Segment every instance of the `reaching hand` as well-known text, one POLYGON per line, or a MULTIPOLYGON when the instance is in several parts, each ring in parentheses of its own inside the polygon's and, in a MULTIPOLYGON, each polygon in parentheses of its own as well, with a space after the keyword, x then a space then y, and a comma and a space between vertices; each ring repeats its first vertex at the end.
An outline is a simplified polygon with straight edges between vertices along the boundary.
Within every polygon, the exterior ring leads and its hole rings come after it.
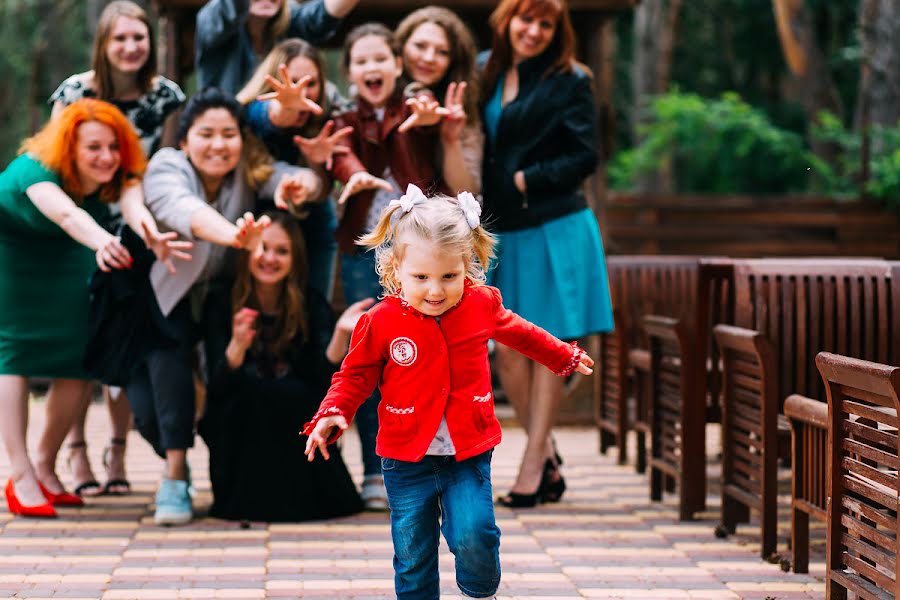
POLYGON ((444 106, 448 113, 443 120, 440 127, 440 134, 443 141, 448 142, 455 142, 459 140, 463 129, 467 122, 467 116, 464 109, 463 100, 467 85, 465 81, 459 83, 451 82, 448 86, 445 97, 444 106))
POLYGON ((268 216, 264 216, 257 221, 251 212, 246 212, 242 217, 238 218, 235 224, 238 230, 234 244, 235 247, 254 252, 261 246, 261 239, 262 233, 270 224, 271 220, 268 216))
POLYGON ((582 352, 582 353, 579 357, 579 363, 576 368, 576 371, 585 375, 590 375, 594 372, 590 367, 594 366, 594 361, 586 353, 582 352))
POLYGON ((315 452, 318 447, 324 459, 328 460, 330 455, 327 449, 327 441, 331 436, 331 431, 333 427, 337 427, 343 431, 348 428, 348 424, 346 420, 343 416, 336 415, 323 417, 319 419, 314 428, 307 441, 305 453, 311 463, 315 458, 315 452))
POLYGON ((121 269, 130 268, 133 264, 133 259, 128 251, 121 243, 121 238, 117 236, 111 236, 107 242, 96 251, 95 256, 97 264, 101 271, 108 272, 114 269, 121 269))
POLYGON ((392 185, 386 180, 376 177, 365 171, 360 171, 351 176, 345 185, 343 190, 337 202, 340 205, 344 204, 349 198, 360 191, 372 189, 382 189, 386 191, 393 191, 392 185))
POLYGON ((257 100, 263 101, 270 100, 277 100, 284 108, 299 112, 311 112, 315 114, 322 114, 323 110, 318 104, 306 97, 307 89, 311 81, 311 76, 303 76, 296 82, 292 81, 285 64, 279 64, 279 72, 280 80, 268 74, 266 80, 274 91, 257 96, 257 100))
POLYGON ((442 117, 449 114, 449 110, 440 106, 440 103, 428 94, 423 94, 417 97, 408 99, 405 104, 411 107, 412 113, 398 128, 399 133, 404 133, 414 127, 419 127, 433 125, 439 122, 442 117))
POLYGON ((333 134, 334 122, 330 120, 325 123, 319 134, 313 138, 305 138, 298 135, 294 137, 294 141, 309 163, 318 165, 323 164, 326 170, 331 170, 334 155, 346 153, 351 149, 341 140, 353 132, 353 128, 349 126, 341 129, 333 134))
POLYGON ((313 197, 322 184, 318 176, 311 171, 305 169, 296 173, 283 176, 274 195, 274 203, 276 207, 283 210, 287 210, 290 205, 297 207, 313 197))
POLYGON ((258 315, 258 311, 245 307, 239 310, 234 316, 233 319, 231 343, 241 352, 246 352, 252 344, 256 334, 256 330, 254 327, 255 321, 258 315))
POLYGON ((370 297, 359 301, 348 306, 338 319, 334 328, 348 334, 352 334, 360 318, 371 306, 375 304, 375 299, 370 297))
POLYGON ((141 222, 145 243, 147 248, 153 251, 159 261, 165 265, 168 271, 172 274, 176 274, 176 270, 172 261, 173 258, 186 261, 192 260, 192 255, 185 251, 193 249, 193 243, 189 241, 178 241, 176 232, 159 233, 158 231, 150 229, 146 223, 141 222))

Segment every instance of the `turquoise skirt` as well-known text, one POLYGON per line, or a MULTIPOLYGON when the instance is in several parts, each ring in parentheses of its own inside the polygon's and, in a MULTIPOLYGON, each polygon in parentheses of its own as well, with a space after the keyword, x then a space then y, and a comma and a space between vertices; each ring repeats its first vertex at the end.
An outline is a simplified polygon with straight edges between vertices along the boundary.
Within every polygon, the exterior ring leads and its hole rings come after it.
POLYGON ((488 276, 488 283, 501 290, 504 306, 561 339, 570 340, 592 334, 613 331, 612 308, 604 252, 597 221, 589 208, 528 229, 500 233, 496 260, 488 276))

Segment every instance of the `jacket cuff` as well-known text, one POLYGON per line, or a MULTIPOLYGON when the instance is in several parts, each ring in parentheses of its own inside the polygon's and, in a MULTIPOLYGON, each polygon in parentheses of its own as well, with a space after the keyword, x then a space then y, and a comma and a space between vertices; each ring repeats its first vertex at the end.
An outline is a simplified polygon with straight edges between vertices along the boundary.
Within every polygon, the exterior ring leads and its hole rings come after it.
MULTIPOLYGON (((312 432, 319 420, 328 416, 341 416, 346 419, 345 413, 339 408, 335 406, 331 406, 322 408, 312 417, 311 421, 305 424, 303 430, 301 431, 301 435, 309 436, 312 432)), ((336 433, 331 436, 326 441, 327 444, 332 444, 342 435, 343 431, 336 427, 336 433)))
POLYGON ((580 362, 581 357, 586 354, 584 350, 578 346, 578 342, 576 341, 571 344, 572 353, 569 359, 562 369, 555 371, 556 375, 565 377, 571 375, 577 368, 580 362))

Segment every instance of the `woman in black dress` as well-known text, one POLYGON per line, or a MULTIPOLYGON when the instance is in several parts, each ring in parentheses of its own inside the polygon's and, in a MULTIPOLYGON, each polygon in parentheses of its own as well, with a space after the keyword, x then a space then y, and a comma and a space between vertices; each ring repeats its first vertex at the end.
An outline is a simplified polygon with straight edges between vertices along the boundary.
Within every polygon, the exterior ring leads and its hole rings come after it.
POLYGON ((298 433, 318 408, 333 373, 347 351, 350 335, 359 317, 372 303, 371 299, 351 305, 335 323, 329 305, 321 295, 308 289, 306 280, 308 268, 301 231, 295 219, 284 212, 272 212, 272 224, 262 235, 261 252, 240 254, 236 280, 231 296, 212 303, 207 353, 209 368, 206 410, 198 430, 210 450, 210 471, 214 500, 209 514, 225 519, 264 521, 296 521, 331 518, 353 514, 364 508, 339 452, 333 453, 331 459, 308 462, 298 433))

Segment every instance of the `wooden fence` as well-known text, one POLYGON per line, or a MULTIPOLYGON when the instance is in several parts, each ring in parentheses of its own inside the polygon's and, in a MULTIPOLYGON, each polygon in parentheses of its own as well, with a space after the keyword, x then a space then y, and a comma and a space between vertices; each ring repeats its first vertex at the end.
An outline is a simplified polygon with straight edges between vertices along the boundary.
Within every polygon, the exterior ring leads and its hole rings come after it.
POLYGON ((900 258, 900 213, 886 209, 879 202, 800 196, 756 197, 750 196, 698 196, 694 195, 644 196, 610 192, 600 212, 601 225, 608 254, 683 254, 742 257, 793 256, 865 256, 891 258, 900 258))

